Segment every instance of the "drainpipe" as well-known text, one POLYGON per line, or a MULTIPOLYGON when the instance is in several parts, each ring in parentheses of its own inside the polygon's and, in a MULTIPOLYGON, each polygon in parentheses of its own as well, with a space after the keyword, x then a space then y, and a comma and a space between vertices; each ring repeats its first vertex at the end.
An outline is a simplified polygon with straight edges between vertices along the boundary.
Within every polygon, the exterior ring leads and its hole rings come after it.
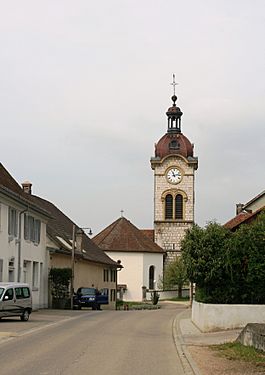
POLYGON ((18 266, 17 281, 20 282, 21 274, 21 243, 22 225, 22 215, 29 210, 28 209, 28 208, 19 213, 19 230, 17 244, 18 242, 18 266))
POLYGON ((74 287, 74 275, 75 257, 75 251, 76 233, 76 227, 73 223, 72 245, 72 249, 71 266, 72 273, 71 276, 71 281, 70 296, 71 310, 73 310, 73 305, 74 287))

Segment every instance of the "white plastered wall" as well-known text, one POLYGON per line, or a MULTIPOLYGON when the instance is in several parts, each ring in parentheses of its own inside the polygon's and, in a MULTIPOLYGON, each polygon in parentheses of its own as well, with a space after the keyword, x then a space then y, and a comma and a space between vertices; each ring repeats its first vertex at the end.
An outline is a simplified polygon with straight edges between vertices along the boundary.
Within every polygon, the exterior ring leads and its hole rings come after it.
POLYGON ((122 270, 117 272, 118 278, 118 284, 123 284, 127 285, 127 289, 123 296, 123 301, 142 301, 142 286, 149 287, 149 268, 152 264, 155 268, 155 278, 158 283, 159 275, 163 274, 163 254, 134 252, 107 252, 106 250, 106 254, 111 257, 114 261, 120 260, 123 267, 122 270))
POLYGON ((8 235, 8 214, 9 206, 17 210, 18 214, 18 226, 19 224, 19 213, 26 209, 22 205, 4 196, 0 196, 0 257, 3 261, 2 280, 6 282, 9 281, 9 262, 11 258, 14 258, 14 281, 28 282, 32 290, 33 306, 34 309, 43 308, 48 306, 48 265, 47 267, 48 258, 46 248, 46 223, 40 215, 35 212, 30 212, 30 214, 36 218, 41 220, 41 235, 39 244, 34 244, 33 242, 24 240, 24 214, 21 215, 21 268, 20 280, 18 280, 18 270, 19 266, 18 261, 19 244, 18 237, 13 238, 8 235), (35 286, 33 288, 33 262, 36 262, 35 271, 37 270, 37 281, 35 286))

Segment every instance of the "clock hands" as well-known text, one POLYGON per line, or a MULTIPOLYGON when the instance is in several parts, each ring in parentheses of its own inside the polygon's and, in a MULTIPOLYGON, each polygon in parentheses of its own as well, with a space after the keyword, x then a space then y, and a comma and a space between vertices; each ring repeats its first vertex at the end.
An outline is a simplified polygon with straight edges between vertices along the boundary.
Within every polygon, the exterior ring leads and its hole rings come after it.
POLYGON ((180 182, 181 178, 181 173, 177 168, 173 168, 169 170, 168 175, 168 180, 172 183, 176 183, 180 182))

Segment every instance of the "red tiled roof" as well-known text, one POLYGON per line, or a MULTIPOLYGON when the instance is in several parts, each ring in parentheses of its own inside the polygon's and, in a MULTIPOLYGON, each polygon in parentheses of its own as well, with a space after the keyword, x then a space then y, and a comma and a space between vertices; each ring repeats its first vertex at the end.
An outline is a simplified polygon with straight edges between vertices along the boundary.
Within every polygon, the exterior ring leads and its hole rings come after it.
POLYGON ((141 229, 140 231, 145 235, 152 241, 154 242, 154 230, 152 229, 141 229))
POLYGON ((224 224, 224 227, 229 228, 227 229, 232 229, 237 226, 239 225, 246 220, 246 218, 250 216, 252 214, 245 212, 241 212, 233 218, 228 221, 228 222, 224 224))
POLYGON ((223 225, 227 228, 231 230, 233 230, 235 229, 243 223, 248 223, 252 221, 261 211, 265 210, 265 206, 264 206, 252 213, 246 212, 241 212, 233 218, 223 225))
POLYGON ((121 217, 99 233, 92 239, 99 247, 105 251, 137 252, 164 253, 164 250, 154 242, 140 230, 124 217, 121 217))

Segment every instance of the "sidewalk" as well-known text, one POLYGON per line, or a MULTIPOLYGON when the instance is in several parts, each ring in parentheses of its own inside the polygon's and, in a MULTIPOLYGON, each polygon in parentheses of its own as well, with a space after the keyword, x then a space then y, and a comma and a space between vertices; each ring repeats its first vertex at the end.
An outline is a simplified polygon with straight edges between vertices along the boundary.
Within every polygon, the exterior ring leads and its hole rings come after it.
POLYGON ((176 316, 173 326, 173 334, 177 350, 183 365, 184 374, 191 374, 202 375, 200 369, 197 364, 192 357, 189 351, 189 346, 204 346, 215 345, 233 341, 236 339, 241 331, 241 329, 230 330, 206 333, 202 333, 191 321, 191 310, 192 309, 188 308, 180 314, 176 316))

